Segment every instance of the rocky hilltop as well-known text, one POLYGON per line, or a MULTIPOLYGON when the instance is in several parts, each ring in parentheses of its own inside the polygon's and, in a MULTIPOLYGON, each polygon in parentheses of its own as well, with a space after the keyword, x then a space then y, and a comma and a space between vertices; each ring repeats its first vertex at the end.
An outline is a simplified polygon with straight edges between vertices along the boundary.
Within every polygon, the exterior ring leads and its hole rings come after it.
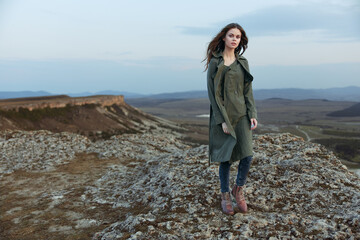
MULTIPOLYGON (((1 180, 0 239, 170 239, 360 239, 360 179, 349 171, 333 154, 320 145, 306 142, 301 138, 288 134, 268 134, 254 136, 255 152, 253 165, 250 171, 246 197, 249 203, 249 213, 226 216, 221 212, 219 191, 218 170, 215 164, 208 166, 207 157, 207 146, 192 147, 180 140, 181 135, 168 128, 154 125, 150 130, 135 134, 115 135, 106 140, 91 141, 86 136, 65 132, 5 130, 0 132, 0 176, 1 180)), ((234 165, 231 172, 234 179, 236 169, 234 165)))

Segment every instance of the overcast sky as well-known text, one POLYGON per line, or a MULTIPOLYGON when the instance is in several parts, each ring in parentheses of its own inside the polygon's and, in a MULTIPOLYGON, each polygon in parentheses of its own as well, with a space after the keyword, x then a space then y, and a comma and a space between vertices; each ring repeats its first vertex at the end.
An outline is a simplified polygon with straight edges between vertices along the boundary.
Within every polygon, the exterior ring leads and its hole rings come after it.
POLYGON ((341 87, 353 85, 360 87, 360 1, 356 0, 247 0, 225 1, 193 1, 98 0, 0 0, 0 91, 44 90, 54 93, 74 93, 78 92, 110 90, 133 92, 146 94, 206 89, 206 75, 202 61, 205 55, 207 45, 221 28, 231 22, 236 22, 243 26, 249 37, 249 47, 244 55, 249 61, 254 78, 254 89, 283 88, 320 88, 341 87))

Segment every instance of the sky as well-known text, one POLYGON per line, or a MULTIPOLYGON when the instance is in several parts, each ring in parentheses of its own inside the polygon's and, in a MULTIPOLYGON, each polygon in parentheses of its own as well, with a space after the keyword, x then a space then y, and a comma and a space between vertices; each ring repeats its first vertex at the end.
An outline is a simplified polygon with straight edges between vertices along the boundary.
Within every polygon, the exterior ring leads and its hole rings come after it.
POLYGON ((325 88, 355 86, 360 86, 360 0, 240 0, 223 2, 210 0, 191 0, 175 1, 155 0, 151 1, 109 0, 0 0, 0 91, 45 91, 62 94, 67 93, 94 92, 108 90, 149 94, 198 90, 206 90, 206 74, 203 61, 207 46, 214 36, 228 23, 236 22, 243 26, 249 38, 248 48, 244 54, 249 62, 251 72, 254 76, 253 89, 291 88, 325 88))

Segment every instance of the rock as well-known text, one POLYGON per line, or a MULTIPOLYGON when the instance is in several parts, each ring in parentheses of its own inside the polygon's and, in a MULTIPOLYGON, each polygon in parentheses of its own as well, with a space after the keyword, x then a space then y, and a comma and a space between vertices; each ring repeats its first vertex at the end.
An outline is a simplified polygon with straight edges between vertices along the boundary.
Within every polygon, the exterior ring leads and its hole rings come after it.
POLYGON ((75 227, 76 229, 81 228, 87 228, 93 226, 95 226, 99 224, 98 221, 97 221, 93 219, 79 219, 81 220, 77 220, 77 225, 75 227))
POLYGON ((67 163, 74 158, 76 153, 84 152, 91 143, 90 140, 83 136, 72 133, 54 133, 45 130, 35 131, 21 131, 17 130, 13 131, 7 130, 0 133, 0 147, 1 151, 0 156, 0 161, 1 169, 0 176, 6 173, 10 173, 16 170, 47 171, 54 170, 56 166, 67 163))
MULTIPOLYGON (((180 140, 178 135, 169 130, 161 129, 151 133, 116 135, 109 139, 92 142, 85 137, 70 133, 55 134, 47 131, 11 131, 1 132, 0 137, 1 157, 0 178, 17 170, 32 172, 49 172, 57 167, 70 163, 78 153, 96 154, 100 161, 115 159, 95 181, 88 184, 78 196, 78 201, 99 206, 110 205, 121 217, 94 235, 93 239, 247 239, 360 239, 360 179, 345 168, 332 152, 317 144, 306 142, 301 138, 288 134, 267 134, 254 136, 254 159, 249 174, 245 194, 250 211, 246 214, 237 213, 233 216, 226 216, 220 210, 220 190, 217 164, 208 165, 207 146, 191 147, 180 140)), ((63 228, 74 231, 93 226, 101 226, 101 220, 98 215, 87 219, 80 215, 69 214, 75 223, 72 228, 63 228)), ((41 194, 42 199, 55 209, 57 205, 66 201, 71 191, 54 191, 41 194)), ((233 185, 236 175, 236 163, 231 169, 231 182, 233 185)), ((8 210, 8 215, 22 211, 21 207, 8 210)), ((56 231, 61 228, 55 226, 48 231, 56 231)), ((21 225, 21 217, 15 220, 21 225)))

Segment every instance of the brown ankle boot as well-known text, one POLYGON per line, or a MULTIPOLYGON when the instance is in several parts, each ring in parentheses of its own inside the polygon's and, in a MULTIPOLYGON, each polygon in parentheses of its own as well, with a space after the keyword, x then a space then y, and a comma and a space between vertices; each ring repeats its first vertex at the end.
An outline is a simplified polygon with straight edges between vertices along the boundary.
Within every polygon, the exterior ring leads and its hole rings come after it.
POLYGON ((232 194, 236 200, 237 206, 238 207, 240 212, 245 213, 247 212, 247 206, 244 195, 244 187, 246 186, 239 186, 235 185, 232 190, 232 194))
POLYGON ((232 215, 234 214, 234 210, 232 204, 231 197, 229 192, 224 192, 226 193, 221 193, 221 203, 222 209, 225 214, 232 215))

